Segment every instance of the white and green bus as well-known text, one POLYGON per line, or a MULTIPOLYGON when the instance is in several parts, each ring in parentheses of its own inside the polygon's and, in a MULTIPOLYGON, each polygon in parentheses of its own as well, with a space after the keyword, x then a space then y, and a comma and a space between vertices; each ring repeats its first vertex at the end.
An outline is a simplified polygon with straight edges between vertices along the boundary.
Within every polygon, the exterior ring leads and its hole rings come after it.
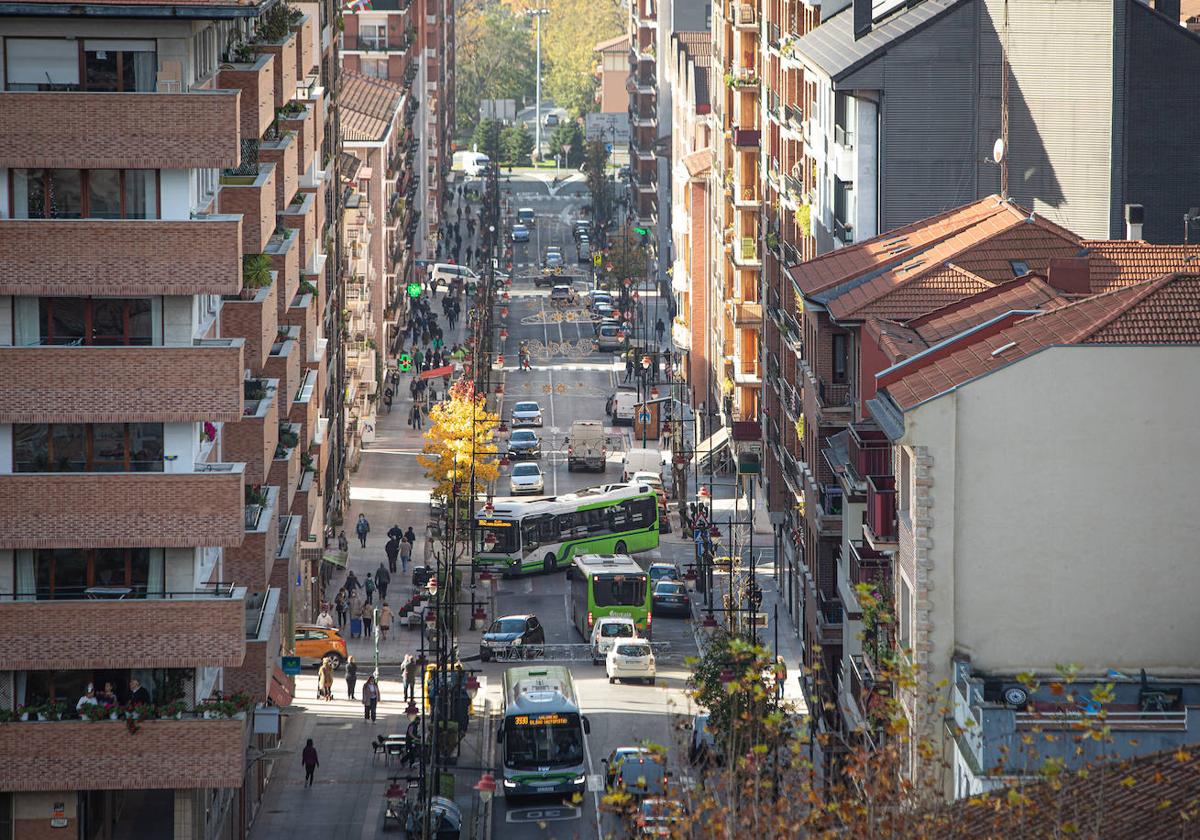
POLYGON ((504 500, 478 516, 474 560, 477 567, 497 570, 507 576, 539 571, 551 572, 567 567, 576 554, 591 553, 630 554, 650 550, 659 546, 659 510, 655 489, 646 484, 630 484, 588 489, 545 499, 529 500, 504 500))
POLYGON ((640 634, 649 639, 652 623, 652 594, 647 572, 630 556, 587 554, 576 557, 568 573, 569 596, 572 622, 585 640, 589 640, 596 621, 607 616, 618 616, 632 618, 640 634))
POLYGON ((584 737, 590 728, 587 718, 581 714, 569 669, 559 666, 532 666, 507 668, 503 679, 504 701, 503 719, 497 731, 497 740, 502 746, 502 788, 506 797, 586 792, 587 771, 584 737))

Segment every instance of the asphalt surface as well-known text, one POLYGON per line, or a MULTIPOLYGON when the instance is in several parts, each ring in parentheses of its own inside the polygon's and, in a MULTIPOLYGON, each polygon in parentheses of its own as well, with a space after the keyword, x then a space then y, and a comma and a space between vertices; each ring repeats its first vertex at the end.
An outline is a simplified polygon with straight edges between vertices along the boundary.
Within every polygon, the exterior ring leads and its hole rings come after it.
MULTIPOLYGON (((604 413, 605 399, 614 391, 619 364, 610 353, 586 352, 595 332, 580 308, 562 308, 550 303, 548 287, 535 289, 529 275, 538 271, 547 246, 558 245, 580 285, 588 269, 579 263, 570 228, 587 196, 576 196, 576 189, 543 192, 539 202, 521 203, 525 193, 538 194, 538 185, 522 180, 509 203, 510 212, 517 206, 532 206, 538 215, 531 242, 515 244, 506 362, 505 417, 516 401, 537 399, 543 408, 543 454, 538 462, 545 474, 547 495, 619 480, 621 451, 610 452, 606 474, 567 471, 564 442, 571 423, 578 419, 603 420, 610 435, 629 441, 629 428, 612 428, 604 413), (517 371, 517 347, 522 339, 530 343, 532 372, 517 371)), ((599 812, 598 805, 603 792, 603 759, 615 748, 649 740, 671 749, 670 770, 686 774, 686 764, 680 760, 678 724, 690 718, 692 708, 684 690, 687 671, 684 659, 696 651, 691 622, 678 617, 655 620, 654 642, 669 644, 669 651, 659 654, 657 685, 609 684, 602 667, 593 667, 588 659, 567 661, 592 732, 586 739, 590 789, 579 803, 553 798, 509 802, 497 795, 493 812, 493 838, 585 838, 629 836, 612 815, 599 812)), ((533 612, 543 621, 548 645, 584 643, 569 620, 564 573, 503 580, 497 586, 495 616, 533 612)), ((663 534, 660 549, 636 556, 645 565, 660 559, 684 559, 691 547, 675 534, 663 534)), ((502 708, 501 687, 505 663, 482 664, 495 709, 502 708)), ((509 492, 504 476, 498 483, 497 496, 509 492)))

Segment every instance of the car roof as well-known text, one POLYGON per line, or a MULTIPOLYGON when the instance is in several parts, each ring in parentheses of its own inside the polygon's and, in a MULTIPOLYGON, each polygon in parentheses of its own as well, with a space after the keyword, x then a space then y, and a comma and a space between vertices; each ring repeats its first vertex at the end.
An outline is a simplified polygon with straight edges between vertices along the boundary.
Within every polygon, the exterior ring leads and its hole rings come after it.
POLYGON ((655 562, 650 564, 649 568, 652 569, 657 567, 664 568, 668 568, 673 570, 676 568, 676 564, 672 562, 667 562, 655 562))
POLYGON ((532 617, 536 617, 536 614, 512 614, 501 616, 496 618, 495 621, 499 621, 507 619, 519 619, 526 620, 532 617))
POLYGON ((538 464, 530 462, 525 462, 527 463, 518 464, 513 467, 513 474, 515 475, 518 470, 523 470, 527 472, 531 470, 538 472, 540 472, 540 468, 538 464))
POLYGON ((535 432, 531 429, 524 428, 518 429, 512 432, 513 436, 522 435, 535 436, 535 432))
POLYGON ((339 628, 328 628, 313 624, 296 624, 294 628, 296 630, 310 630, 331 631, 336 632, 339 628))
POLYGON ((596 619, 596 626, 598 626, 602 623, 622 623, 635 624, 634 620, 630 617, 626 616, 613 616, 602 616, 596 619))
POLYGON ((534 212, 533 208, 529 207, 522 207, 518 208, 518 213, 532 213, 534 212))
POLYGON ((524 400, 517 402, 514 406, 514 410, 521 410, 519 406, 526 405, 532 405, 537 406, 540 410, 540 405, 537 401, 529 400, 524 400))

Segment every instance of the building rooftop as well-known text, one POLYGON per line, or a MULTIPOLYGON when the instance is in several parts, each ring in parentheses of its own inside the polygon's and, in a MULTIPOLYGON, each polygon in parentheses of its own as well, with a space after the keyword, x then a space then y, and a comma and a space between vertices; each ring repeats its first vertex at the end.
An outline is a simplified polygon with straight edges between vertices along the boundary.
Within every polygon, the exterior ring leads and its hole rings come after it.
POLYGON ((136 17, 209 19, 218 18, 252 17, 275 5, 279 0, 165 0, 87 0, 83 3, 60 0, 20 0, 16 3, 9 0, 0 0, 0 16, 31 14, 56 16, 61 15, 77 16, 81 14, 96 17, 136 17))
POLYGON ((343 112, 342 124, 344 139, 350 141, 378 141, 385 138, 397 113, 400 109, 404 98, 404 88, 390 81, 367 76, 351 71, 343 71, 341 95, 339 102, 343 112))
POLYGON ((603 52, 626 53, 629 51, 631 43, 630 36, 625 34, 597 44, 593 48, 593 52, 603 52))
POLYGON ((1134 242, 1123 240, 1086 240, 1081 243, 1082 247, 1079 256, 1088 258, 1090 288, 1093 293, 1100 293, 1161 276, 1168 273, 1200 269, 1200 245, 1148 245, 1143 242, 1134 242))
POLYGON ((933 346, 928 352, 883 371, 876 382, 900 409, 912 408, 990 372, 1016 362, 1050 346, 1092 344, 1185 345, 1200 344, 1200 274, 1172 274, 1059 306, 1023 318, 1002 329, 980 328, 933 346))

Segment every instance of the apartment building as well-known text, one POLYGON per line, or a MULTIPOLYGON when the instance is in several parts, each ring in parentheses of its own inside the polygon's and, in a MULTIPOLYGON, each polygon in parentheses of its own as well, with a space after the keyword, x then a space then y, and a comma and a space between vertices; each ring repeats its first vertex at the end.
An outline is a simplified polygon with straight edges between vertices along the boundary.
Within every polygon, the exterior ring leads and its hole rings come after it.
POLYGON ((277 743, 269 701, 286 705, 293 685, 277 668, 296 621, 310 614, 312 592, 294 581, 313 579, 326 518, 341 492, 340 401, 338 230, 335 6, 327 3, 170 3, 136 6, 100 1, 82 13, 57 2, 0 6, 0 367, 0 593, 10 654, 0 672, 0 811, 7 836, 39 836, 58 828, 92 839, 126 835, 200 839, 242 836, 271 765, 263 751, 277 743), (135 721, 75 714, 89 683, 102 694, 110 683, 117 705, 151 702, 135 721), (197 714, 198 703, 233 692, 246 695, 245 707, 197 714))
MULTIPOLYGON (((449 169, 450 142, 454 124, 453 64, 454 58, 454 22, 452 0, 372 0, 344 12, 344 30, 341 37, 343 67, 347 70, 400 85, 417 112, 408 128, 410 140, 415 140, 413 171, 419 178, 414 183, 414 196, 406 198, 404 211, 410 215, 414 228, 408 248, 417 247, 421 255, 432 258, 436 248, 436 234, 442 218, 443 198, 441 192, 442 175, 449 169)), ((414 265, 401 265, 404 279, 409 278, 414 265)))
POLYGON ((1123 236, 1128 203, 1144 206, 1145 239, 1152 242, 1184 242, 1200 233, 1191 217, 1200 200, 1200 162, 1190 152, 1200 139, 1194 122, 1177 118, 1200 107, 1200 93, 1190 81, 1200 69, 1200 36, 1180 26, 1178 0, 1157 3, 1158 10, 1139 0, 1045 3, 1038 0, 924 0, 914 3, 858 1, 822 6, 823 23, 791 46, 810 86, 806 145, 815 167, 815 190, 807 196, 817 253, 861 241, 993 193, 1004 194, 1048 219, 1096 240, 1123 236), (997 163, 996 140, 1005 142, 997 163))
POLYGON ((631 174, 630 212, 639 227, 651 228, 658 221, 658 162, 654 151, 659 135, 659 116, 657 63, 658 3, 654 0, 638 0, 631 3, 629 29, 630 40, 628 89, 629 94, 630 148, 631 174))
POLYGON ((626 87, 629 77, 629 62, 631 39, 628 33, 594 45, 594 52, 599 54, 597 103, 601 113, 612 113, 623 114, 629 111, 629 92, 626 87))

